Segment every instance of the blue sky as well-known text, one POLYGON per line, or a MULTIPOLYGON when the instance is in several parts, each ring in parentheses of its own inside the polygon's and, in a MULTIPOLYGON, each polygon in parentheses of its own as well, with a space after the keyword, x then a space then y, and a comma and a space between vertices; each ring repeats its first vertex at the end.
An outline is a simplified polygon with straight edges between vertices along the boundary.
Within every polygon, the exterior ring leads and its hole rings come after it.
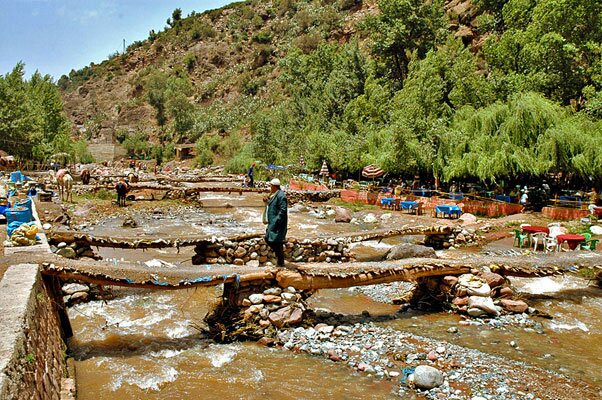
POLYGON ((43 74, 49 74, 57 80, 62 74, 68 74, 71 69, 79 69, 93 62, 98 63, 107 58, 108 55, 122 50, 124 38, 127 45, 137 40, 147 39, 149 30, 159 31, 165 27, 167 19, 175 8, 181 8, 184 16, 188 15, 192 10, 199 12, 229 4, 233 0, 182 0, 178 1, 158 0, 0 0, 0 74, 4 75, 12 70, 19 60, 26 64, 26 75, 30 76, 37 69, 43 74))

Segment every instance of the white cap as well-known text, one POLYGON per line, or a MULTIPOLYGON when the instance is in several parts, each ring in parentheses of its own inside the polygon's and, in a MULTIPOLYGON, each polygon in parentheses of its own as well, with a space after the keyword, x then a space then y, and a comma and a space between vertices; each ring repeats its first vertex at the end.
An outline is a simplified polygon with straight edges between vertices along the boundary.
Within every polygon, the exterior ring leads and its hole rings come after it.
POLYGON ((277 178, 275 178, 270 181, 270 185, 275 186, 280 186, 281 184, 279 179, 277 178))

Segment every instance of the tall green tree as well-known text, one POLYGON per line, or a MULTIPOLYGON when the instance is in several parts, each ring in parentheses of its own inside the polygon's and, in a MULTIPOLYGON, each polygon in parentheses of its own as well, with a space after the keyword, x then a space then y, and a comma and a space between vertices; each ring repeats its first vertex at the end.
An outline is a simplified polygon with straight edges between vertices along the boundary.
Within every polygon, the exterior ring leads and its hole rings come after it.
POLYGON ((380 14, 367 18, 364 25, 370 34, 372 41, 372 50, 374 55, 383 61, 385 72, 401 86, 407 75, 409 63, 413 57, 422 58, 436 43, 446 36, 447 22, 442 0, 425 1, 421 0, 378 0, 380 14))

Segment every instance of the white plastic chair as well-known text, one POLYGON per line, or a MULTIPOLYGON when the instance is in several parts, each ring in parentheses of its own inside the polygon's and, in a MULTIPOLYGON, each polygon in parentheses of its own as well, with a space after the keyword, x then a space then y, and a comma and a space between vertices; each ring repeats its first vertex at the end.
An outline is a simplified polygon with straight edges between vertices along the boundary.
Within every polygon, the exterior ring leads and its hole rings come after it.
POLYGON ((546 253, 557 251, 559 251, 559 246, 555 236, 547 236, 544 240, 544 246, 546 253))
POLYGON ((534 247, 533 248, 536 252, 538 245, 542 244, 545 250, 545 243, 547 236, 548 235, 544 232, 536 232, 538 233, 533 233, 531 236, 531 242, 532 242, 534 247))

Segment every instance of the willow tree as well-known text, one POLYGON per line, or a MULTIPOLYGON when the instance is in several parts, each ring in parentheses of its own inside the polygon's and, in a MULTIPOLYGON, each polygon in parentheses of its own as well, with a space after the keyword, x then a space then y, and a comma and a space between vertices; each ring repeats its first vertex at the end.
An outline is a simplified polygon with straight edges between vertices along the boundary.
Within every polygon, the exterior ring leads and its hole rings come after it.
POLYGON ((477 110, 471 107, 465 107, 456 114, 450 130, 443 136, 438 158, 443 168, 444 179, 473 177, 483 180, 495 181, 500 178, 527 175, 538 176, 550 170, 550 164, 538 156, 538 143, 549 131, 565 118, 566 113, 563 108, 535 93, 516 94, 506 103, 499 102, 477 110))

